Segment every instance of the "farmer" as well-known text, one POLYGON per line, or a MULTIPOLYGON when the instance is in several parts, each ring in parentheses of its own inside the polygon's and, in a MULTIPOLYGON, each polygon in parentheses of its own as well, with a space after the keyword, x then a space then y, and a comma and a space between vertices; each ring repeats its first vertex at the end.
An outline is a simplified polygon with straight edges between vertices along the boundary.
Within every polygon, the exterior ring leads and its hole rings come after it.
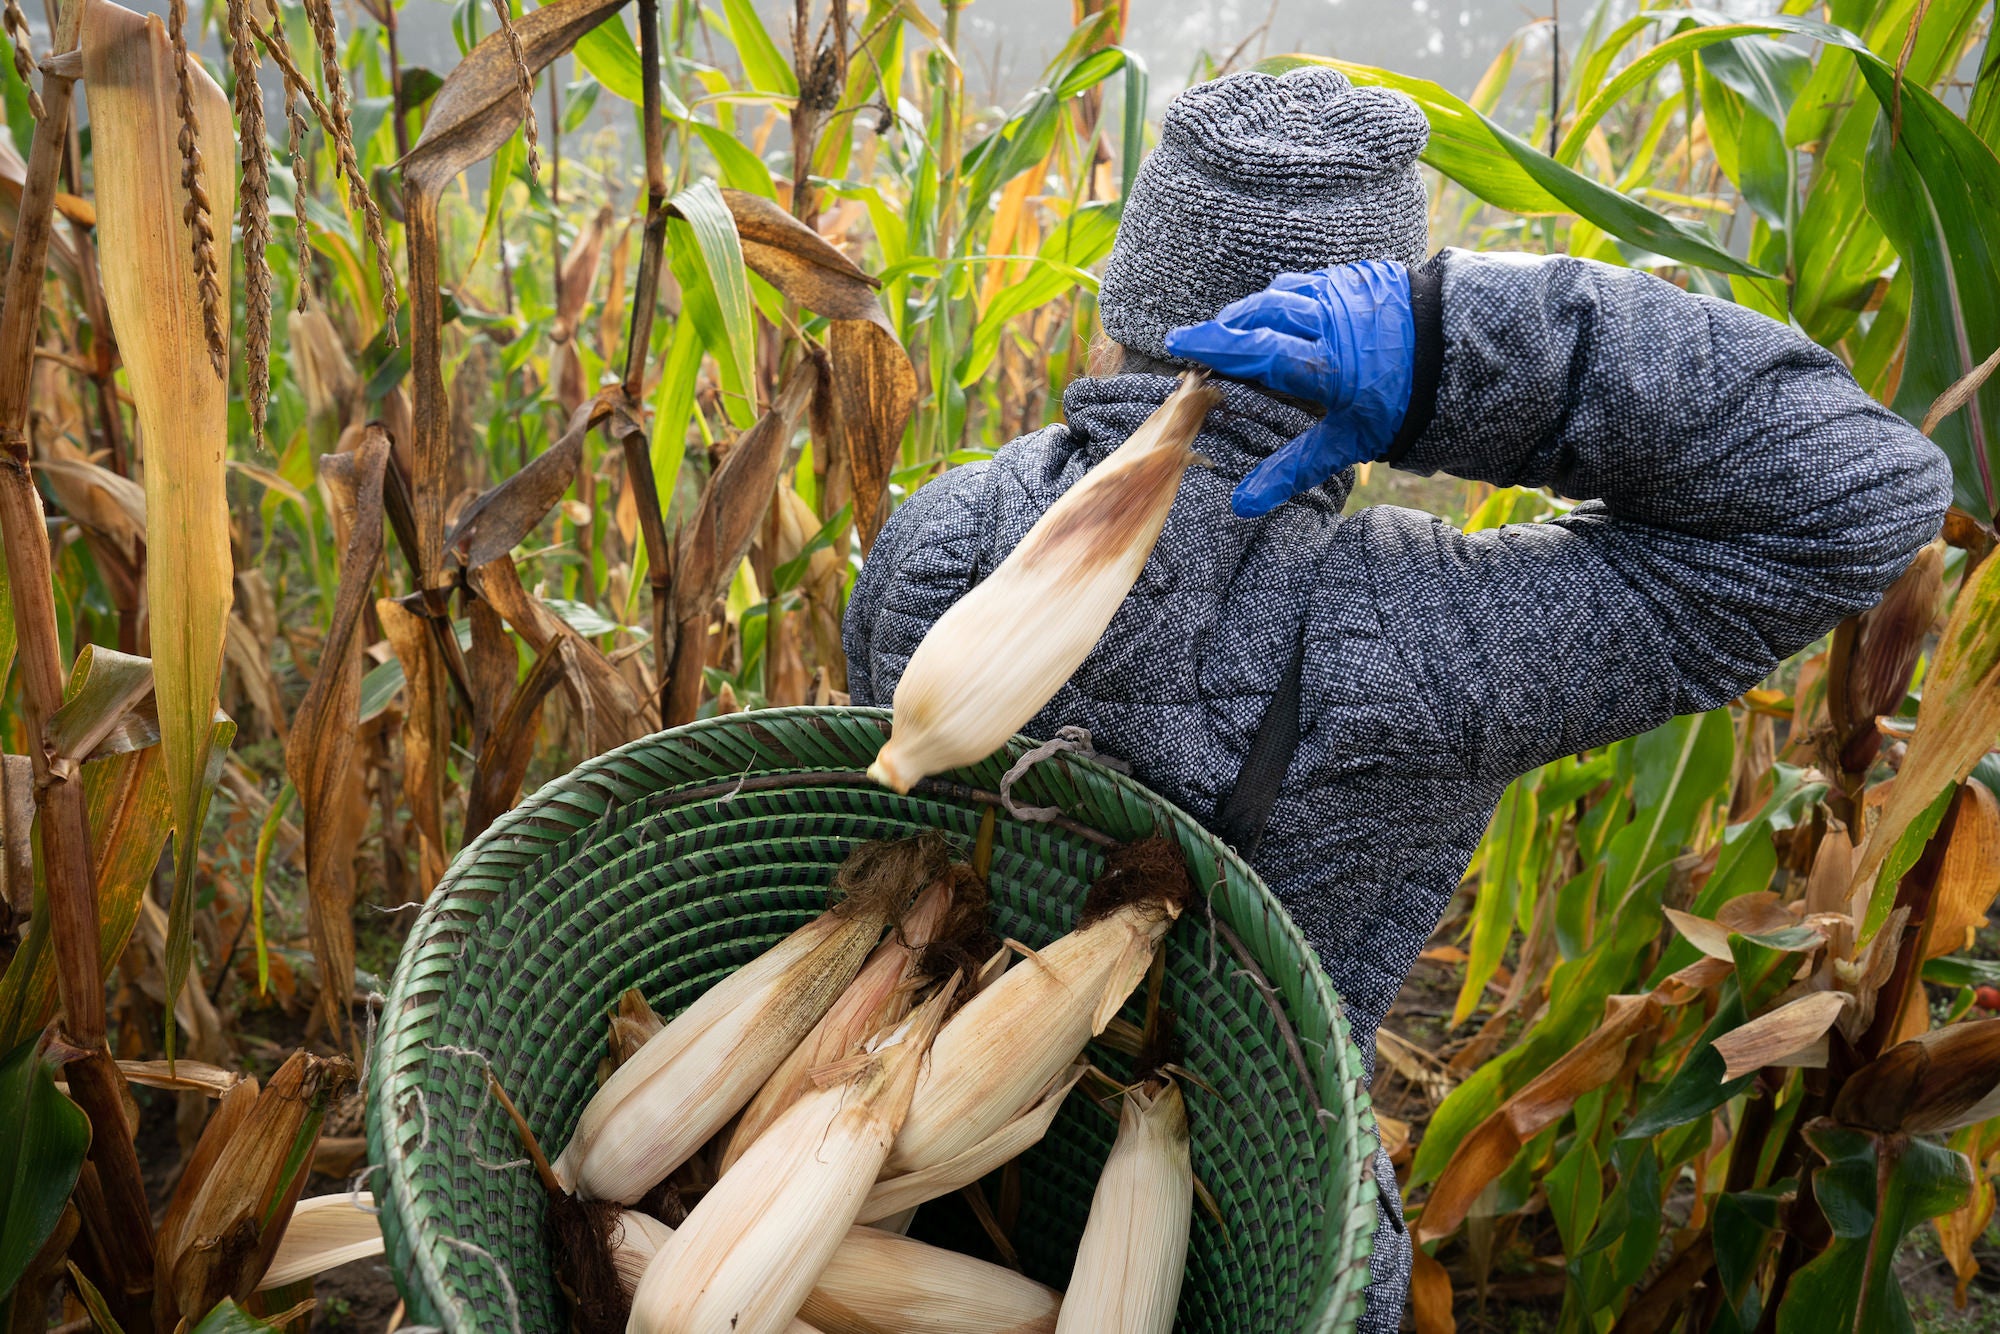
MULTIPOLYGON (((1845 617, 1871 606, 1939 529, 1952 481, 1941 451, 1863 392, 1833 356, 1772 319, 1638 272, 1569 257, 1427 252, 1426 195, 1416 165, 1428 128, 1413 102, 1315 67, 1277 77, 1243 72, 1190 89, 1175 100, 1129 200, 1098 298, 1106 341, 1062 400, 1065 419, 918 489, 884 528, 856 584, 844 631, 854 702, 885 705, 929 625, 1008 554, 1052 503, 1127 437, 1197 362, 1228 377, 1196 447, 1213 466, 1190 469, 1145 572, 1086 662, 1027 731, 1087 727, 1097 748, 1242 849, 1318 951, 1372 1071, 1375 1030, 1451 898, 1506 784, 1540 765, 1729 702, 1845 617), (1584 502, 1559 520, 1466 534, 1428 514, 1386 506, 1341 513, 1361 461, 1555 491, 1584 502)), ((1363 1331, 1396 1330, 1411 1253, 1389 1160, 1377 1153, 1380 1205, 1363 1331)))

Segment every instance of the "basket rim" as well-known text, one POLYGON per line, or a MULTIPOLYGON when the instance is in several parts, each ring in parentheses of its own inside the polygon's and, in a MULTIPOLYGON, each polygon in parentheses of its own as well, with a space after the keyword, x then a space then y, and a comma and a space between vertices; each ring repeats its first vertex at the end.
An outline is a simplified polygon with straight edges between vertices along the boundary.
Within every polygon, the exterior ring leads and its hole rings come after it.
MULTIPOLYGON (((1244 859, 1187 813, 1131 777, 1073 753, 1059 753, 1041 761, 1029 775, 1055 773, 1074 780, 1036 798, 1069 810, 1091 785, 1141 804, 1183 842, 1199 845, 1221 867, 1233 867, 1260 920, 1246 920, 1243 890, 1221 894, 1231 877, 1219 873, 1204 912, 1227 929, 1239 962, 1252 965, 1253 982, 1277 1017, 1332 1149, 1322 1227, 1335 1231, 1335 1244, 1313 1274, 1319 1309, 1301 1312, 1300 1334, 1332 1334, 1351 1329, 1362 1310, 1380 1190, 1373 1167, 1379 1137, 1361 1057, 1340 999, 1316 954, 1288 912, 1244 859), (1297 1041, 1302 1017, 1317 1012, 1325 1039, 1297 1041), (1312 967, 1274 969, 1272 942, 1312 967)), ((391 1271, 415 1318, 430 1317, 452 1334, 481 1328, 473 1312, 443 1301, 448 1247, 435 1229, 419 1237, 403 1221, 418 1214, 411 1162, 400 1138, 385 1132, 383 1111, 420 1082, 421 1060, 408 1059, 435 1037, 436 1010, 410 1003, 412 986, 436 984, 429 969, 419 980, 413 967, 427 942, 482 872, 487 855, 505 846, 548 842, 524 829, 625 758, 671 748, 685 738, 754 727, 821 726, 834 719, 875 724, 886 742, 891 711, 857 706, 795 706, 733 713, 650 734, 586 760, 529 794, 458 852, 429 896, 402 947, 375 1038, 365 1056, 367 1175, 381 1172, 374 1191, 390 1246, 391 1271)), ((957 798, 991 794, 965 782, 970 770, 933 776, 957 798)), ((1011 763, 1039 743, 1019 734, 993 756, 1011 763)), ((796 774, 844 772, 797 757, 796 774)), ((701 787, 698 783, 660 785, 659 796, 701 787)), ((595 794, 621 805, 614 793, 598 787, 595 794)), ((1075 821, 1101 839, 1109 836, 1075 821)), ((783 776, 782 766, 762 771, 783 776)))

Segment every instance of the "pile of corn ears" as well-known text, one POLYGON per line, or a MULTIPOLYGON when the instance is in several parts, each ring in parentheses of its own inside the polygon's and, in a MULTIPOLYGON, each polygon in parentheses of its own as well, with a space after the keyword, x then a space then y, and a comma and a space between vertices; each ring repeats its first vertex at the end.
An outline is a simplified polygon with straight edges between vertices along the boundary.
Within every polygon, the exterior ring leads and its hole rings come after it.
POLYGON ((1185 1265, 1193 1187, 1186 1106, 1171 1079, 1149 1078, 1123 1092, 1119 1137, 1096 1193, 1067 1296, 1007 1268, 902 1236, 914 1207, 970 1185, 1038 1142, 1084 1071, 1083 1050, 1135 991, 1188 898, 1185 877, 1105 874, 1074 931, 1039 950, 1007 945, 988 953, 983 884, 935 835, 861 846, 841 868, 836 905, 716 986, 667 1024, 631 993, 611 1021, 612 1068, 551 1169, 562 1193, 551 1209, 587 1213, 594 1226, 558 1234, 560 1246, 600 1248, 603 1256, 567 1257, 572 1276, 595 1262, 618 1291, 610 1308, 566 1282, 588 1328, 623 1325, 635 1334, 1163 1334, 1171 1328, 1185 1265))

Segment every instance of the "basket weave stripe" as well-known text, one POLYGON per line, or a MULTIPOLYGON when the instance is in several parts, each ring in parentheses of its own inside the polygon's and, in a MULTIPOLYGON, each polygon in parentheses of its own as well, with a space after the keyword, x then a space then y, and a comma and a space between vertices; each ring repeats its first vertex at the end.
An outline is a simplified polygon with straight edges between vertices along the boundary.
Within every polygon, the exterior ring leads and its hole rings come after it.
MULTIPOLYGON (((594 1087, 609 1005, 634 984, 667 1017, 822 910, 837 865, 861 842, 941 828, 968 854, 1005 771, 1030 743, 1020 739, 993 757, 895 796, 861 775, 887 736, 887 714, 871 709, 783 709, 718 718, 647 738, 586 763, 507 813, 461 854, 425 907, 403 952, 369 1061, 368 1141, 385 1236, 411 1320, 455 1331, 559 1331, 564 1321, 542 1238, 540 1190, 484 1080, 487 1062, 552 1152, 566 1140, 594 1087)), ((1374 1122, 1341 1009, 1298 930, 1243 863, 1187 817, 1123 776, 1069 756, 1038 763, 1013 788, 1018 801, 1064 811, 1053 824, 997 819, 990 885, 995 931, 1039 948, 1067 930, 1108 844, 1162 831, 1177 839, 1205 896, 1170 934, 1164 1000, 1180 1015, 1186 1065, 1215 1090, 1187 1086, 1195 1170, 1219 1204, 1223 1227, 1197 1209, 1177 1328, 1186 1331, 1347 1331, 1360 1313, 1375 1215, 1374 1122)), ((1070 1096, 1044 1141, 1022 1158, 1016 1244, 1029 1274, 1064 1286, 1116 1120, 1081 1094, 1070 1096)), ((1126 1069, 1117 1055, 1093 1046, 1091 1058, 1116 1077, 1126 1069)))

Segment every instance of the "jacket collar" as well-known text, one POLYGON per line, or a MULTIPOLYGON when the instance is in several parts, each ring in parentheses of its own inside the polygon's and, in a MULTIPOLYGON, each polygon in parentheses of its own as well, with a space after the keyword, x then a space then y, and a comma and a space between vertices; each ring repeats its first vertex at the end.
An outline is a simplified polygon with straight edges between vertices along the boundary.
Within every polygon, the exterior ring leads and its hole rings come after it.
MULTIPOLYGON (((1223 401, 1208 417, 1196 447, 1218 474, 1235 482, 1292 439, 1317 424, 1313 413, 1246 383, 1218 378, 1211 381, 1223 391, 1223 401)), ((1173 391, 1178 382, 1175 376, 1149 372, 1075 379, 1063 393, 1063 409, 1073 442, 1086 467, 1093 466, 1124 441, 1173 391)), ((1349 469, 1316 489, 1336 513, 1343 506, 1354 480, 1349 469)))

